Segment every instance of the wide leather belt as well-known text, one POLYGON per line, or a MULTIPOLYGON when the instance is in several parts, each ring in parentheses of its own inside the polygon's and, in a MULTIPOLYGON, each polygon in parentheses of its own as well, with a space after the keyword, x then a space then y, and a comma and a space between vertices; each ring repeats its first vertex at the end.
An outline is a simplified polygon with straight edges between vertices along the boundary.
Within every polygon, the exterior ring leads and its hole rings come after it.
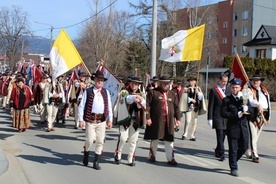
POLYGON ((91 121, 92 119, 91 123, 100 123, 105 121, 105 117, 104 114, 101 114, 91 113, 91 121))

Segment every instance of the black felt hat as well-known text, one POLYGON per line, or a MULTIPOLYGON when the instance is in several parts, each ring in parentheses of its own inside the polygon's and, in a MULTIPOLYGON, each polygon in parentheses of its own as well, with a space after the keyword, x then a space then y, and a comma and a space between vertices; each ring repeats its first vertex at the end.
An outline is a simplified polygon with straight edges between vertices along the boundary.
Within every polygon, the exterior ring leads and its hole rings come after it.
POLYGON ((105 82, 107 79, 106 77, 105 79, 103 72, 102 72, 98 70, 97 69, 96 73, 93 73, 91 77, 92 81, 93 80, 96 78, 104 79, 105 82))
POLYGON ((159 80, 160 79, 156 76, 155 76, 151 79, 150 80, 155 82, 159 80))
POLYGON ((130 82, 134 82, 142 84, 141 78, 139 77, 133 76, 135 77, 131 77, 129 81, 130 82))
POLYGON ((170 82, 172 80, 168 77, 166 76, 162 76, 159 78, 159 82, 170 82))
POLYGON ((252 77, 252 78, 249 79, 250 81, 255 80, 259 80, 264 81, 264 78, 262 77, 258 74, 254 74, 252 77))

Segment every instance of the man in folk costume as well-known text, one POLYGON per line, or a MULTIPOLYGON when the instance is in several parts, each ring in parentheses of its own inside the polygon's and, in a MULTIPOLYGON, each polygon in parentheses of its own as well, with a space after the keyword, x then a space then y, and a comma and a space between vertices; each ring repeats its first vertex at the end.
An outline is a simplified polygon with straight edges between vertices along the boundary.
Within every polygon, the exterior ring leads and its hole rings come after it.
POLYGON ((13 72, 13 74, 12 72, 9 78, 10 78, 9 84, 8 87, 7 91, 8 89, 7 100, 7 104, 8 106, 12 90, 16 85, 15 82, 16 82, 16 78, 19 77, 23 77, 24 80, 25 80, 24 76, 22 74, 22 73, 13 72))
POLYGON ((147 93, 146 102, 147 111, 146 116, 146 128, 145 132, 144 139, 150 139, 151 141, 150 145, 149 160, 151 162, 156 162, 156 156, 157 148, 159 140, 165 141, 165 148, 166 156, 169 165, 174 165, 172 166, 178 165, 174 158, 173 144, 174 140, 174 125, 180 126, 180 119, 181 117, 179 109, 177 97, 173 91, 169 90, 170 80, 167 76, 163 76, 159 78, 159 87, 152 90, 147 93))
POLYGON ((266 88, 261 84, 264 79, 264 78, 257 74, 256 74, 250 79, 251 83, 250 88, 252 92, 255 95, 250 95, 254 98, 249 98, 250 105, 254 107, 254 114, 252 114, 249 123, 249 149, 248 149, 246 154, 248 158, 252 158, 252 162, 259 163, 259 158, 257 146, 257 143, 262 130, 265 123, 270 124, 271 112, 270 97, 268 92, 266 88))
POLYGON ((3 100, 2 104, 2 108, 5 109, 8 101, 8 88, 10 80, 11 80, 9 74, 7 73, 3 73, 5 74, 2 74, 3 81, 2 85, 1 92, 3 100))
POLYGON ((193 77, 192 77, 188 79, 189 85, 184 88, 184 93, 181 95, 185 94, 186 98, 184 99, 180 99, 180 106, 184 105, 185 104, 187 108, 183 111, 181 107, 180 107, 180 111, 185 113, 185 119, 184 132, 182 136, 182 140, 185 140, 188 136, 188 132, 190 125, 191 127, 190 140, 192 141, 196 141, 196 136, 195 138, 196 130, 197 126, 198 116, 199 115, 206 113, 204 97, 202 91, 200 87, 196 85, 197 81, 197 79, 193 77), (203 110, 203 112, 200 111, 203 110))
MULTIPOLYGON (((174 88, 173 86, 172 91, 174 91, 177 96, 178 102, 180 102, 181 93, 182 94, 184 89, 182 85, 182 81, 180 80, 174 80, 174 88)), ((181 112, 181 123, 184 123, 184 114, 183 116, 181 112)), ((175 131, 179 131, 179 127, 175 127, 175 131)))
POLYGON ((41 124, 47 123, 48 122, 47 119, 47 110, 46 108, 48 103, 49 105, 49 92, 51 84, 50 85, 51 80, 48 74, 43 74, 43 78, 41 82, 40 81, 39 86, 42 92, 42 99, 40 105, 40 112, 41 124))
POLYGON ((68 119, 69 115, 69 105, 68 96, 69 90, 68 92, 69 80, 69 76, 67 75, 65 75, 61 81, 60 83, 61 83, 65 99, 65 100, 62 107, 61 112, 60 112, 62 120, 62 124, 66 124, 65 120, 68 119))
POLYGON ((0 88, 1 86, 0 90, 2 99, 2 105, 3 109, 5 109, 7 104, 7 91, 9 83, 9 77, 8 73, 3 73, 1 79, 1 83, 0 88))
MULTIPOLYGON (((46 107, 47 113, 47 118, 48 124, 46 132, 54 131, 54 123, 58 112, 58 108, 61 103, 62 103, 64 96, 63 90, 61 85, 59 83, 57 78, 54 82, 54 84, 50 84, 49 89, 49 95, 48 93, 49 102, 46 107)), ((58 78, 60 78, 59 76, 58 78)))
MULTIPOLYGON (((75 129, 78 129, 80 126, 79 118, 78 113, 78 106, 80 103, 82 99, 83 94, 86 88, 86 78, 88 75, 86 73, 82 72, 79 75, 79 79, 75 80, 73 83, 73 85, 72 89, 70 93, 70 100, 71 104, 73 107, 74 116, 75 122, 75 129)), ((85 127, 80 127, 83 128, 85 127)), ((83 124, 82 126, 84 126, 83 124)))
POLYGON ((158 87, 158 82, 159 78, 156 76, 155 76, 151 79, 150 80, 151 83, 148 84, 148 86, 146 86, 146 92, 147 92, 153 89, 158 87))
POLYGON ((3 79, 2 75, 4 75, 0 73, 0 105, 1 105, 3 100, 2 95, 2 91, 3 79))
POLYGON ((13 127, 18 129, 19 132, 23 132, 31 126, 30 115, 30 111, 29 106, 34 104, 33 103, 33 95, 31 89, 26 85, 25 84, 25 80, 21 77, 16 79, 16 88, 13 88, 10 101, 11 112, 13 112, 13 127))
POLYGON ((139 134, 139 129, 142 124, 143 126, 142 120, 143 122, 143 112, 146 108, 146 100, 142 97, 144 96, 140 90, 139 87, 142 83, 141 79, 138 77, 132 77, 130 80, 130 85, 127 89, 127 91, 125 95, 123 92, 119 94, 123 96, 119 96, 118 103, 125 103, 127 106, 128 111, 126 112, 120 108, 118 109, 117 113, 125 113, 125 117, 130 117, 125 121, 121 121, 121 119, 117 122, 120 126, 119 127, 119 134, 117 146, 115 151, 115 155, 114 159, 116 164, 120 164, 121 161, 122 149, 128 139, 129 146, 128 153, 128 164, 131 166, 135 166, 135 152, 139 134))
POLYGON ((59 123, 60 120, 62 120, 62 124, 65 124, 65 117, 63 111, 65 107, 66 103, 66 98, 65 93, 67 80, 66 82, 63 76, 59 76, 57 79, 57 83, 60 88, 62 94, 62 98, 59 100, 61 100, 58 106, 58 111, 56 117, 56 123, 59 123))
POLYGON ((227 97, 226 96, 231 94, 230 88, 228 86, 227 88, 228 79, 228 75, 224 73, 222 73, 219 78, 219 84, 215 87, 211 89, 210 89, 209 93, 208 112, 207 118, 209 126, 210 125, 216 131, 216 135, 217 145, 215 149, 215 157, 219 158, 219 161, 223 161, 225 158, 225 154, 224 141, 226 136, 227 120, 221 117, 220 112, 220 110, 223 98, 227 97))
POLYGON ((93 168, 100 171, 101 167, 99 165, 99 158, 103 150, 103 146, 105 137, 106 125, 110 128, 112 128, 113 115, 112 110, 112 104, 110 94, 108 90, 102 87, 105 80, 107 80, 102 72, 98 70, 95 74, 92 75, 91 79, 94 80, 95 86, 90 88, 86 89, 83 94, 82 99, 79 105, 78 112, 80 124, 86 123, 85 141, 83 162, 84 166, 87 166, 89 161, 89 153, 92 145, 95 140, 95 154, 93 164, 93 168))

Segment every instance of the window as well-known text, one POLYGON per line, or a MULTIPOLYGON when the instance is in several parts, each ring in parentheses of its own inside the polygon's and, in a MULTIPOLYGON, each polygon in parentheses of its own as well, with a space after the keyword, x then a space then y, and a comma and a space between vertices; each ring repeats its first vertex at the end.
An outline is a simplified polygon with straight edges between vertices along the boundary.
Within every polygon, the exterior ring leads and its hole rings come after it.
POLYGON ((210 54, 210 50, 207 46, 206 50, 206 54, 209 55, 210 54))
POLYGON ((223 44, 227 44, 227 38, 223 38, 222 42, 223 44))
POLYGON ((216 21, 218 24, 218 15, 216 15, 216 21))
POLYGON ((214 36, 213 37, 217 39, 218 37, 218 31, 216 31, 218 30, 214 31, 213 35, 214 33, 214 36))
POLYGON ((207 39, 210 40, 211 38, 211 33, 209 32, 207 32, 207 39))
POLYGON ((227 28, 228 26, 227 22, 224 22, 223 24, 223 28, 227 28))
POLYGON ((236 53, 237 51, 237 46, 235 45, 233 45, 232 49, 232 53, 236 53))
POLYGON ((242 46, 241 51, 243 53, 247 53, 247 47, 246 46, 242 46))
POLYGON ((237 29, 234 29, 233 32, 233 37, 237 37, 237 29))
POLYGON ((260 59, 265 58, 266 58, 266 49, 256 49, 256 58, 262 58, 260 59))
POLYGON ((242 32, 241 36, 248 36, 248 33, 247 28, 242 28, 242 32))
POLYGON ((212 17, 210 15, 207 19, 207 23, 210 24, 212 24, 212 17))
POLYGON ((244 11, 243 13, 242 11, 242 20, 247 20, 248 18, 248 11, 244 11))
POLYGON ((233 16, 233 19, 234 21, 238 20, 238 13, 236 11, 233 16))

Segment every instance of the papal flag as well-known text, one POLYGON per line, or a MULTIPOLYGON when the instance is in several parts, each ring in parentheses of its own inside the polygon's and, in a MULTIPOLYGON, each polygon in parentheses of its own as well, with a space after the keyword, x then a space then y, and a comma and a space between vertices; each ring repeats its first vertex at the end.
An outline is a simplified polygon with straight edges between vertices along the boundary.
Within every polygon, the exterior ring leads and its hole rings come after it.
POLYGON ((52 78, 53 80, 57 78, 59 76, 65 73, 76 66, 83 62, 81 57, 78 52, 73 43, 64 29, 62 29, 59 34, 52 47, 50 54, 50 59, 52 67, 52 78))
POLYGON ((173 62, 190 61, 201 60, 203 43, 204 37, 205 24, 203 24, 203 25, 186 30, 181 30, 177 32, 171 36, 163 39, 162 42, 162 47, 160 56, 159 60, 167 61, 168 62, 173 62))

